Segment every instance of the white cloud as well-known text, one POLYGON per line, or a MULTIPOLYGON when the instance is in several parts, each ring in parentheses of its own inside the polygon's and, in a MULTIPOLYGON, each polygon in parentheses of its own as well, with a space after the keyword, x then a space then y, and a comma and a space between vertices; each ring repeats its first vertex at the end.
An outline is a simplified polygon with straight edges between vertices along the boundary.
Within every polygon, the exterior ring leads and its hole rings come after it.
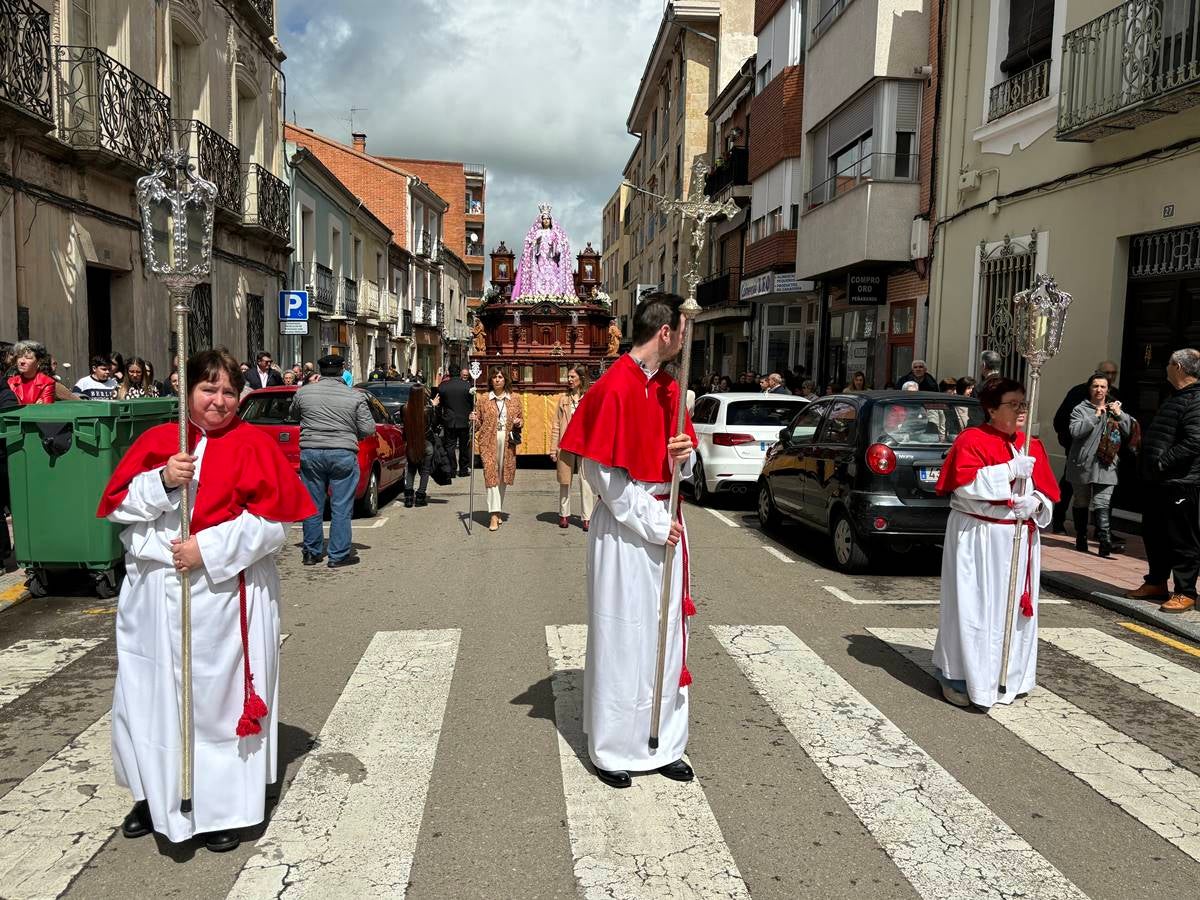
POLYGON ((370 153, 482 163, 489 169, 486 243, 490 249, 502 239, 518 247, 542 200, 553 204, 575 246, 590 240, 599 250, 602 208, 616 188, 634 143, 624 124, 662 14, 663 0, 470 0, 338 0, 279 0, 277 29, 286 54, 287 118, 349 143, 349 107, 366 107, 355 115, 355 129, 367 132, 370 153))

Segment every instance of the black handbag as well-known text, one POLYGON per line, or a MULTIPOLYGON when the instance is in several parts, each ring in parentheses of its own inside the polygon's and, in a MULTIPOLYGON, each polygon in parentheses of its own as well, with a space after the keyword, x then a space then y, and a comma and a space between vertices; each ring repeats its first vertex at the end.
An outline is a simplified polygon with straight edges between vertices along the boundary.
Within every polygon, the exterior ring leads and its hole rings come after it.
POLYGON ((522 425, 514 425, 510 430, 509 439, 509 443, 514 447, 521 445, 522 435, 522 425))

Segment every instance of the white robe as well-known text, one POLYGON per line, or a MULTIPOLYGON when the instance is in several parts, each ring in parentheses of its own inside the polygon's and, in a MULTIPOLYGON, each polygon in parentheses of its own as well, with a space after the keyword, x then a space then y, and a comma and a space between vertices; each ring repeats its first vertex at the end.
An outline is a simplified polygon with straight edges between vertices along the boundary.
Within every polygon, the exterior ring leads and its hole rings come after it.
MULTIPOLYGON (((671 524, 667 503, 655 497, 670 493, 670 484, 652 484, 633 481, 625 469, 604 466, 585 457, 581 471, 599 500, 591 518, 587 552, 588 631, 584 679, 583 725, 592 762, 602 770, 650 771, 682 758, 688 738, 688 689, 679 685, 686 635, 686 617, 682 616, 683 561, 682 544, 676 549, 669 614, 658 749, 652 755, 648 747, 657 657, 659 606, 664 555, 671 524)), ((683 466, 682 477, 689 478, 692 465, 692 459, 683 466)))
MULTIPOLYGON (((1035 686, 1037 655, 1037 631, 1040 570, 1040 536, 1034 531, 1032 554, 1032 592, 1034 615, 1026 618, 1017 607, 1014 611, 1014 624, 1005 694, 998 692, 1004 633, 1008 604, 1016 601, 1009 596, 1009 578, 1015 525, 986 522, 974 516, 1011 520, 1015 518, 1012 508, 987 502, 1008 500, 1013 494, 1006 464, 981 467, 972 482, 953 491, 944 544, 938 633, 932 661, 945 679, 966 682, 966 690, 973 704, 987 708, 998 702, 1009 703, 1035 686)), ((1042 501, 1034 520, 1040 529, 1051 521, 1053 504, 1026 479, 1025 494, 1036 496, 1042 501)), ((1030 549, 1027 528, 1023 528, 1019 561, 1017 599, 1023 591, 1030 549)))
MULTIPOLYGON (((116 625, 118 667, 112 713, 112 744, 116 780, 139 800, 147 799, 155 830, 177 843, 199 834, 254 825, 263 821, 266 786, 276 780, 278 703, 279 583, 274 555, 285 543, 285 525, 243 511, 239 518, 204 529, 196 537, 205 567, 191 573, 194 766, 193 813, 181 814, 180 690, 181 684, 180 579, 173 567, 170 541, 180 533, 179 490, 166 492, 157 469, 134 477, 126 497, 108 519, 128 525, 121 534, 126 551, 127 576, 119 596, 116 625), (260 734, 238 739, 235 729, 243 708, 243 658, 240 630, 238 574, 244 570, 247 590, 248 647, 255 689, 269 707, 260 734)), ((200 475, 207 439, 203 436, 196 447, 196 480, 200 475)))

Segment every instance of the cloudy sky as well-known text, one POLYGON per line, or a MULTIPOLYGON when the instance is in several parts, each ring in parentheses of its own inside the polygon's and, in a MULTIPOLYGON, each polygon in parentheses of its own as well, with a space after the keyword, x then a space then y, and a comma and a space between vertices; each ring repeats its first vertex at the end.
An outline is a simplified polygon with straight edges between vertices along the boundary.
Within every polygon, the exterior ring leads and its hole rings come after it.
POLYGON ((602 208, 615 190, 634 143, 624 125, 664 8, 660 0, 278 0, 278 36, 287 55, 287 118, 349 144, 349 108, 366 107, 354 117, 355 129, 368 133, 368 150, 377 154, 478 162, 488 167, 487 249, 503 240, 518 247, 543 200, 551 202, 578 250, 590 239, 599 251, 602 208))

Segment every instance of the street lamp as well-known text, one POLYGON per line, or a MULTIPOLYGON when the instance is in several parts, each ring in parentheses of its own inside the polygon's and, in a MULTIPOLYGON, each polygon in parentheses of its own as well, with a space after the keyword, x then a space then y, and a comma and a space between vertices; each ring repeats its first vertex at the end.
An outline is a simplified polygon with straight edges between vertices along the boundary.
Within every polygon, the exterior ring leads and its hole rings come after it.
MULTIPOLYGON (((194 287, 210 275, 215 205, 217 185, 197 176, 189 164, 187 149, 176 149, 165 155, 154 173, 138 179, 136 192, 140 213, 145 268, 166 284, 175 316, 177 357, 179 446, 182 453, 188 453, 188 393, 186 377, 189 300, 194 287)), ((193 761, 194 757, 191 658, 191 609, 190 574, 181 572, 181 798, 181 812, 188 813, 192 811, 193 761)), ((190 538, 190 488, 186 484, 180 494, 181 541, 190 538)))
MULTIPOLYGON (((1060 351, 1068 309, 1073 299, 1071 294, 1059 290, 1053 276, 1038 273, 1031 287, 1013 295, 1014 343, 1017 351, 1026 361, 1028 368, 1028 387, 1026 393, 1028 408, 1024 453, 1031 454, 1032 429, 1037 420, 1037 406, 1042 366, 1060 351)), ((999 692, 1005 694, 1013 623, 1018 596, 1018 565, 1021 541, 1025 533, 1025 521, 1018 518, 1016 522, 1007 599, 1006 621, 999 684, 999 692)), ((1018 601, 1026 615, 1032 615, 1028 586, 1018 601)), ((1014 493, 1024 493, 1025 483, 1021 478, 1014 493)), ((1032 565, 1032 548, 1026 566, 1032 565)), ((1026 584, 1030 581, 1027 571, 1026 584)))

